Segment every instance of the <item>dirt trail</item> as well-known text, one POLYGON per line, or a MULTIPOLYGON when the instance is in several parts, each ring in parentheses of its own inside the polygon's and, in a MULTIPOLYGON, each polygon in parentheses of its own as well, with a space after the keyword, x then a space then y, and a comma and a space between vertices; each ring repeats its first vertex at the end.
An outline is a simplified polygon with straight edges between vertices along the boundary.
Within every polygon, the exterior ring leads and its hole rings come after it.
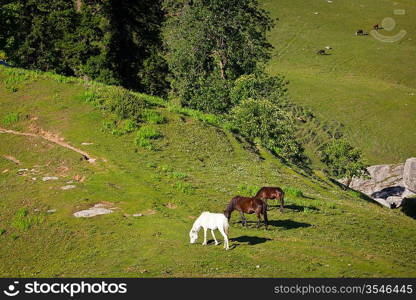
POLYGON ((74 147, 67 143, 57 136, 46 131, 40 130, 39 128, 38 133, 36 133, 20 132, 3 128, 0 127, 0 133, 6 133, 10 134, 23 136, 38 137, 59 145, 66 148, 76 152, 82 155, 88 162, 93 163, 97 160, 89 155, 89 154, 84 151, 74 147))

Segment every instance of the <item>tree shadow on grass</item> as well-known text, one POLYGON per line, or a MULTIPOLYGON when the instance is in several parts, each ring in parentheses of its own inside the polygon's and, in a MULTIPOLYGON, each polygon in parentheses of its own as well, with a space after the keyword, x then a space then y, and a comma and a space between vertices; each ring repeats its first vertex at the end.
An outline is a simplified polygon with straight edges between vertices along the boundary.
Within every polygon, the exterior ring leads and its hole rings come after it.
MULTIPOLYGON (((287 204, 289 205, 285 205, 284 207, 285 211, 287 209, 293 210, 297 212, 301 212, 305 211, 306 208, 308 210, 319 211, 320 209, 314 206, 305 206, 293 204, 287 204)), ((277 208, 277 210, 280 206, 279 205, 275 205, 273 206, 269 205, 269 207, 277 208)))
POLYGON ((288 219, 286 220, 269 220, 269 226, 280 227, 282 227, 286 229, 286 230, 300 228, 304 228, 311 227, 312 225, 308 223, 298 222, 288 219))
POLYGON ((272 239, 268 238, 254 236, 239 236, 241 237, 232 238, 229 240, 233 242, 248 243, 248 245, 254 245, 264 243, 272 239))

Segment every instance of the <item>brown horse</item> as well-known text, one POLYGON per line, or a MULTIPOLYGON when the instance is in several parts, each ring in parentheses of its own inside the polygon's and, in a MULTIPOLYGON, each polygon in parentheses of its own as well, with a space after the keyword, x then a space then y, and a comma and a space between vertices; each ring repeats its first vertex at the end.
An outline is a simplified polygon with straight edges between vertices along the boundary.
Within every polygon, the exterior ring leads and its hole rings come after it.
POLYGON ((281 188, 277 187, 262 187, 257 193, 254 197, 262 199, 267 203, 267 199, 275 199, 280 202, 280 211, 283 212, 284 206, 284 192, 281 188))
POLYGON ((258 220, 257 224, 257 228, 260 227, 261 215, 263 215, 264 219, 264 223, 267 230, 268 223, 267 214, 267 206, 266 202, 259 198, 253 197, 249 197, 235 196, 230 202, 223 214, 230 220, 232 211, 236 210, 240 212, 241 217, 243 226, 247 226, 247 221, 243 213, 253 214, 251 213, 256 213, 258 220))

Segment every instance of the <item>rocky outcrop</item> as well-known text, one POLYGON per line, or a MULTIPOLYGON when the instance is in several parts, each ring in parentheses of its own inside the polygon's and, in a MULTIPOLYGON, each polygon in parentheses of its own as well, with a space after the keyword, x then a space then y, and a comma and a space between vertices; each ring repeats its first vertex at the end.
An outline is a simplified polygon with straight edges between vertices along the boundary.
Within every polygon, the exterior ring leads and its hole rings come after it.
POLYGON ((404 165, 403 179, 405 188, 415 193, 416 193, 416 156, 415 158, 411 158, 407 159, 404 165))
MULTIPOLYGON (((369 166, 367 170, 370 178, 358 178, 354 177, 351 182, 349 187, 365 194, 377 202, 389 208, 396 208, 401 206, 404 198, 416 197, 416 158, 410 158, 403 164, 379 165, 369 166)), ((345 185, 346 180, 339 181, 345 185)))

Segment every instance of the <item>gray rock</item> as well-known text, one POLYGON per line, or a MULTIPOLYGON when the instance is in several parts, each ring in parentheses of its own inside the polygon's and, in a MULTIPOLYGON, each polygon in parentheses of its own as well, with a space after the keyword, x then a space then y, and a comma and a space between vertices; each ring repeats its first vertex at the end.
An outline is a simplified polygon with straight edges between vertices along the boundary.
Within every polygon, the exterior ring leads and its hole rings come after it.
POLYGON ((113 212, 113 210, 103 207, 103 205, 101 204, 97 204, 92 207, 88 209, 76 212, 73 215, 78 218, 82 217, 85 218, 93 217, 98 215, 109 214, 113 212))
POLYGON ((138 214, 134 214, 131 216, 136 217, 140 217, 144 215, 140 213, 136 213, 138 214))
POLYGON ((407 189, 405 189, 405 190, 401 196, 401 197, 406 198, 411 198, 416 197, 416 193, 413 192, 407 189))
MULTIPOLYGON (((379 165, 371 166, 367 168, 370 178, 366 179, 354 177, 350 184, 350 188, 360 191, 369 196, 386 188, 397 186, 403 186, 403 172, 404 164, 398 164, 394 165, 379 165)), ((345 180, 340 181, 345 184, 345 180)))
POLYGON ((413 192, 416 192, 416 157, 414 157, 406 160, 404 167, 403 176, 404 186, 409 190, 413 192))
POLYGON ((56 209, 51 209, 46 211, 48 212, 46 213, 53 213, 57 211, 56 209))
POLYGON ((77 187, 74 185, 67 185, 60 188, 63 190, 67 190, 72 189, 77 187))
POLYGON ((395 196, 391 196, 386 199, 386 201, 390 204, 392 208, 397 208, 401 206, 403 199, 402 197, 395 196))
POLYGON ((384 206, 389 207, 387 208, 391 208, 391 204, 384 199, 380 198, 374 198, 373 200, 384 206))
POLYGON ((48 177, 43 177, 42 179, 43 181, 58 180, 59 178, 55 176, 50 176, 48 177))

